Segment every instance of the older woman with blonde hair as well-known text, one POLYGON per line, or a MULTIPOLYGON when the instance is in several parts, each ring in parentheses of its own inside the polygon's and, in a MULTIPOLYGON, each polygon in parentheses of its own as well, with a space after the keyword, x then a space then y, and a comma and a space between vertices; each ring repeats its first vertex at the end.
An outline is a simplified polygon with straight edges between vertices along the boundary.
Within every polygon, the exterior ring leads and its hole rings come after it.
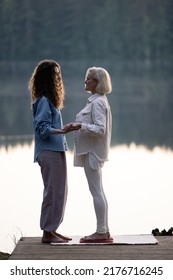
POLYGON ((88 182, 89 188, 93 198, 94 205, 97 223, 96 232, 88 236, 86 236, 80 239, 80 243, 112 243, 113 241, 110 235, 108 223, 108 203, 103 189, 102 180, 102 169, 104 162, 108 160, 108 154, 111 140, 112 122, 112 118, 110 106, 106 95, 112 91, 111 79, 109 73, 104 68, 98 67, 92 67, 87 70, 85 80, 85 90, 92 94, 88 99, 86 106, 77 114, 75 123, 71 124, 71 129, 78 129, 75 133, 74 163, 75 166, 84 167, 85 174, 88 182))

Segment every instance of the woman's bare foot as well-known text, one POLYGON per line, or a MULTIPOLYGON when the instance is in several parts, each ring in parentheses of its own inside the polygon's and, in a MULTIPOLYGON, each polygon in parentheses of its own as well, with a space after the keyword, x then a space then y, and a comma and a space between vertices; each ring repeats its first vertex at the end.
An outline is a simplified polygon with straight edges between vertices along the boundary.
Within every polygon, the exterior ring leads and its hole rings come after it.
POLYGON ((50 243, 48 244, 53 243, 64 243, 68 242, 68 241, 61 238, 56 235, 52 232, 43 231, 45 232, 43 232, 42 243, 50 243))
POLYGON ((71 241, 73 239, 68 237, 67 237, 60 234, 55 231, 54 230, 53 234, 62 239, 67 241, 71 241))

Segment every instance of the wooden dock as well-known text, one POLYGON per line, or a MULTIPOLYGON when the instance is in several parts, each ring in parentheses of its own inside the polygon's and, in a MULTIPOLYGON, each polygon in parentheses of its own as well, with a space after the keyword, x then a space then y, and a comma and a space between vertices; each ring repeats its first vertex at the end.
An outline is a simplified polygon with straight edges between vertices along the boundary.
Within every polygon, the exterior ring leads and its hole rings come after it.
POLYGON ((173 260, 173 236, 158 236, 156 238, 159 244, 141 245, 117 245, 119 244, 111 245, 64 245, 52 246, 48 244, 41 244, 41 237, 26 237, 19 241, 16 247, 11 255, 9 259, 12 260, 173 260))

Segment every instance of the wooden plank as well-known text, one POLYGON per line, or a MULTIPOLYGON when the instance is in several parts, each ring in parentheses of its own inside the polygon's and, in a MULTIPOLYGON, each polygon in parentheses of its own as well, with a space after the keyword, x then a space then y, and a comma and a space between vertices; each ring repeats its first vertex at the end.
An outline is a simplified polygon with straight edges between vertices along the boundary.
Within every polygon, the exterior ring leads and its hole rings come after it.
POLYGON ((12 260, 76 260, 115 260, 145 260, 173 260, 173 236, 158 236, 157 239, 159 243, 156 245, 94 245, 80 246, 72 245, 68 246, 66 245, 56 246, 52 246, 48 244, 41 244, 41 237, 26 237, 19 241, 17 245, 9 259, 12 260))

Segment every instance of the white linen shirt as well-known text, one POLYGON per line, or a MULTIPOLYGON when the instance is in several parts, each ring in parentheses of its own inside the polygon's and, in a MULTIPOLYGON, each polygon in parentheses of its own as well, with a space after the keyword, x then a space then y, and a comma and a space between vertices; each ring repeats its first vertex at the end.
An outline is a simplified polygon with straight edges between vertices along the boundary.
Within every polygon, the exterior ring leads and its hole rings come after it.
POLYGON ((74 133, 75 137, 74 160, 74 166, 83 166, 84 164, 83 160, 85 155, 89 153, 89 158, 90 166, 94 169, 98 169, 98 166, 103 166, 104 162, 108 160, 108 154, 111 140, 112 126, 112 116, 111 111, 108 100, 106 95, 101 95, 96 93, 88 98, 88 102, 84 108, 76 116, 75 123, 81 123, 81 129, 74 133))

